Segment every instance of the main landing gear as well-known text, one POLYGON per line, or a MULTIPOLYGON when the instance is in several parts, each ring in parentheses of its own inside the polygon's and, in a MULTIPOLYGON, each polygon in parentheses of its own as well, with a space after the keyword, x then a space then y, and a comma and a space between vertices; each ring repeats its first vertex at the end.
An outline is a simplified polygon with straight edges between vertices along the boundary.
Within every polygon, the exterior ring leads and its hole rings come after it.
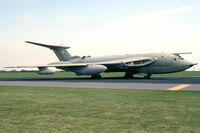
MULTIPOLYGON (((124 76, 124 79, 130 79, 134 78, 134 77, 132 72, 126 72, 124 76)), ((150 79, 151 75, 150 73, 149 73, 145 75, 144 78, 145 79, 150 79)))
POLYGON ((125 79, 132 79, 133 77, 133 73, 129 72, 126 72, 124 76, 125 79))
POLYGON ((146 76, 143 77, 146 79, 150 79, 151 75, 149 72, 146 76))
POLYGON ((101 79, 102 78, 100 74, 96 74, 98 75, 91 75, 91 79, 101 79))

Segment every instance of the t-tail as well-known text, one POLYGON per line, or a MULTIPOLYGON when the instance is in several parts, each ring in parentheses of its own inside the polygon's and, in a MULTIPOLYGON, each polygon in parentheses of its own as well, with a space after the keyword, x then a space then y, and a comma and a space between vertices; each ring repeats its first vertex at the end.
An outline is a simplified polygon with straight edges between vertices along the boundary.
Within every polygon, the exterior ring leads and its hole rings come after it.
POLYGON ((54 52, 60 61, 67 61, 73 59, 73 58, 66 49, 68 49, 71 47, 61 46, 50 45, 38 43, 34 42, 26 41, 24 42, 29 43, 36 45, 48 48, 54 51, 54 52))

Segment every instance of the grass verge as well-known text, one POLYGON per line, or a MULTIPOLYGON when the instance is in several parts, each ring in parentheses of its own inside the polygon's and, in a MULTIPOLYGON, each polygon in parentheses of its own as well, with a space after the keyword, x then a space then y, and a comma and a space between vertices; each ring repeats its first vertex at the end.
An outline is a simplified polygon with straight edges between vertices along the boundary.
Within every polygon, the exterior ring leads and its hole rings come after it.
POLYGON ((0 86, 0 132, 40 132, 44 133, 55 132, 88 132, 128 132, 151 133, 161 132, 172 133, 176 132, 199 133, 200 131, 200 91, 165 91, 145 90, 101 89, 55 88, 57 87, 18 87, 0 86))

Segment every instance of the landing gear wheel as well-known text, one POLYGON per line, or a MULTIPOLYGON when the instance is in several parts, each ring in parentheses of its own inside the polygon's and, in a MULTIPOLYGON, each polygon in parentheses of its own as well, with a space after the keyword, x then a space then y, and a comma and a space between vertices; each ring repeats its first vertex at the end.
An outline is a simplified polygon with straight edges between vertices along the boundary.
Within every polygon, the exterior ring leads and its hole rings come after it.
POLYGON ((148 73, 146 76, 143 77, 146 79, 150 79, 151 75, 151 74, 148 73))
POLYGON ((126 72, 124 76, 125 79, 132 79, 133 77, 133 73, 127 72, 126 72))
POLYGON ((91 75, 91 78, 94 79, 101 79, 102 78, 101 75, 91 75))

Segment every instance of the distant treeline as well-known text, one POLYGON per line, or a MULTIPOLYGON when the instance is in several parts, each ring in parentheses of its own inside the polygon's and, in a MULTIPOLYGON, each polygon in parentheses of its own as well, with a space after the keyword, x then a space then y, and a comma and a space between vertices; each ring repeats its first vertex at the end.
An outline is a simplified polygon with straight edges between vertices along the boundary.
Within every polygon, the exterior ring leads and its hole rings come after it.
POLYGON ((15 73, 22 72, 36 72, 36 70, 19 70, 21 71, 12 70, 8 71, 4 70, 0 70, 0 72, 17 72, 15 73))
MULTIPOLYGON (((37 72, 39 70, 19 70, 21 71, 13 70, 8 71, 4 70, 0 70, 0 72, 5 72, 3 73, 8 72, 8 73, 11 72, 17 73, 26 72, 37 72)), ((65 72, 63 71, 55 71, 58 72, 65 72)))

